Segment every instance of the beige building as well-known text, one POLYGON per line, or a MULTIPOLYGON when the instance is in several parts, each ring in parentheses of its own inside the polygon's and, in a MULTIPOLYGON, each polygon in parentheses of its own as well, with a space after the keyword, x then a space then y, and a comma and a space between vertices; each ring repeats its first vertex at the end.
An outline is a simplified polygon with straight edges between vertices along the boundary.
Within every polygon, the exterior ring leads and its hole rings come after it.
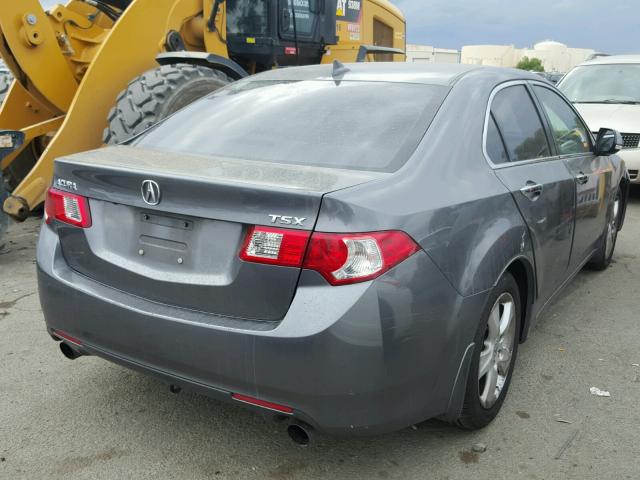
POLYGON ((461 53, 461 63, 466 64, 482 65, 504 67, 515 67, 520 60, 525 57, 534 58, 539 58, 542 62, 546 71, 563 73, 567 72, 596 52, 594 50, 571 48, 561 43, 553 41, 545 41, 537 44, 531 49, 519 49, 512 45, 476 45, 463 47, 461 53))
POLYGON ((456 50, 436 48, 431 46, 407 44, 407 62, 414 63, 460 63, 460 52, 456 50))

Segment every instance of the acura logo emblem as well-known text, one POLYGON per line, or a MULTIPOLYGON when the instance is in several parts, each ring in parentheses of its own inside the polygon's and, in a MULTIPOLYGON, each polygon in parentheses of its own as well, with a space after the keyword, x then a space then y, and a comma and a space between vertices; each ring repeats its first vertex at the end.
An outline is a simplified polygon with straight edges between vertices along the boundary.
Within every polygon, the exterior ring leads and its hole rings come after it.
POLYGON ((155 181, 149 180, 145 180, 142 184, 141 190, 143 199, 145 203, 149 205, 154 206, 159 204, 161 199, 160 187, 155 181))

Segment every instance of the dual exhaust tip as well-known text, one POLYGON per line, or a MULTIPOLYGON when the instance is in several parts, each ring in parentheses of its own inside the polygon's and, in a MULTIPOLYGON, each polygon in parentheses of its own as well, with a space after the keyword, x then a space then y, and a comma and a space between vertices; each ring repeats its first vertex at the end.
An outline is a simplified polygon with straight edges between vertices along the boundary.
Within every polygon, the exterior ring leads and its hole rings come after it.
POLYGON ((63 341, 58 345, 60 345, 60 349, 63 355, 70 360, 74 360, 84 355, 85 354, 69 343, 63 341))
MULTIPOLYGON (((305 423, 297 421, 290 421, 287 426, 287 434, 294 443, 302 447, 306 447, 311 444, 313 436, 313 428, 305 423)), ((59 345, 62 353, 68 360, 74 360, 85 355, 85 354, 72 344, 62 341, 59 345)), ((170 385, 170 392, 177 394, 183 389, 176 385, 170 385)))
POLYGON ((312 441, 314 432, 312 428, 308 425, 304 423, 300 422, 292 421, 287 427, 287 433, 291 440, 296 444, 302 447, 306 447, 310 445, 312 441))

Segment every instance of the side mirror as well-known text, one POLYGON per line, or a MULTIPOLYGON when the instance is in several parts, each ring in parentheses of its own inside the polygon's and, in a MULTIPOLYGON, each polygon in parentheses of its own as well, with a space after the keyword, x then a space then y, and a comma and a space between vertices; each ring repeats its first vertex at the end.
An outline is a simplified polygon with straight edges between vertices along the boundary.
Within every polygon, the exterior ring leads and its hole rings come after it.
POLYGON ((621 133, 615 130, 606 128, 601 128, 596 139, 596 155, 601 156, 609 156, 617 153, 624 147, 624 141, 621 133))
POLYGON ((19 148, 24 144, 25 136, 23 132, 18 131, 0 130, 0 158, 5 155, 19 148))

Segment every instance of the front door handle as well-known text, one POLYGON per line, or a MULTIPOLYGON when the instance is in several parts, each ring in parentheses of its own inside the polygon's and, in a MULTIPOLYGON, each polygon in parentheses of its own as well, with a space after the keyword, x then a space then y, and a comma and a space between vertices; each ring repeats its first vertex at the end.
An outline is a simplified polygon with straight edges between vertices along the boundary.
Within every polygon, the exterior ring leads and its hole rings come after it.
POLYGON ((521 193, 531 201, 536 201, 541 195, 543 191, 543 185, 534 183, 536 182, 527 182, 525 187, 521 188, 521 193))
POLYGON ((583 185, 589 182, 589 178, 590 177, 582 172, 580 172, 575 178, 578 184, 583 185))

